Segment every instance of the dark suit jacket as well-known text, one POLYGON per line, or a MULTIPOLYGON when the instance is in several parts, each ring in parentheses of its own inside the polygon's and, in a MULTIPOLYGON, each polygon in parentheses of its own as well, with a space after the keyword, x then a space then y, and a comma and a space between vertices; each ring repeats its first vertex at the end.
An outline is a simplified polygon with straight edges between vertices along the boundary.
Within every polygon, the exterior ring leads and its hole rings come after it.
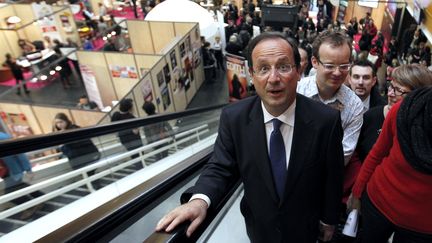
POLYGON ((339 111, 333 109, 298 94, 295 115, 294 131, 286 185, 283 198, 279 201, 273 181, 273 177, 268 153, 262 107, 260 98, 256 96, 242 100, 225 108, 221 115, 218 137, 215 143, 213 156, 206 166, 195 186, 187 190, 182 196, 182 202, 186 202, 193 193, 202 193, 210 197, 213 206, 218 203, 231 181, 240 177, 244 185, 244 196, 241 202, 241 211, 245 219, 248 235, 252 242, 316 242, 319 230, 319 219, 328 224, 337 224, 342 191, 343 167, 342 130, 339 111))
POLYGON ((372 108, 378 106, 386 105, 387 103, 385 99, 380 95, 378 89, 378 85, 375 85, 372 89, 370 95, 370 103, 369 108, 372 108))

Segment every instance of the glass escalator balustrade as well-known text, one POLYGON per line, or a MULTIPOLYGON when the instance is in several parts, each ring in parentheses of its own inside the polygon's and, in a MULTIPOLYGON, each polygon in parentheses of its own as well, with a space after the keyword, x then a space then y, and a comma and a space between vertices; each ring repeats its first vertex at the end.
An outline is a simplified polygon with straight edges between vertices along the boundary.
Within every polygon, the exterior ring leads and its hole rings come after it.
POLYGON ((0 197, 0 242, 9 239, 28 241, 34 241, 53 230, 75 219, 119 195, 141 184, 150 178, 164 170, 199 152, 203 148, 212 147, 217 133, 220 109, 183 117, 179 119, 160 122, 141 127, 119 131, 100 136, 48 147, 44 149, 7 157, 30 159, 30 167, 17 175, 9 175, 0 181, 5 192, 0 197), (164 133, 157 130, 167 124, 173 127, 171 131, 164 133), (128 139, 131 134, 138 133, 138 138, 128 139), (62 222, 51 227, 49 222, 58 222, 62 222), (33 230, 39 233, 32 234, 33 230))

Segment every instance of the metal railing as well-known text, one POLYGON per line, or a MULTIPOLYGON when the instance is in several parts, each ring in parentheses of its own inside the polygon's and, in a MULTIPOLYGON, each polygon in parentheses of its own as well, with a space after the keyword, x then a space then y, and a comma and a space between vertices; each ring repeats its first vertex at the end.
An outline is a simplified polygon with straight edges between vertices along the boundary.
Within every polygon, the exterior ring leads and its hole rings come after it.
MULTIPOLYGON (((41 190, 58 185, 58 189, 49 192, 42 196, 33 199, 21 204, 0 212, 0 220, 8 217, 45 202, 51 199, 82 186, 85 185, 91 193, 95 191, 91 182, 116 172, 131 165, 140 162, 144 168, 147 165, 145 160, 163 151, 173 148, 178 151, 179 145, 184 144, 193 139, 200 140, 200 136, 210 131, 206 124, 193 129, 177 134, 173 137, 166 138, 130 151, 102 159, 96 162, 81 168, 54 177, 24 188, 4 195, 0 196, 0 204, 8 202, 12 200, 29 194, 36 191, 41 190), (67 181, 80 176, 79 180, 62 187, 67 181), (125 162, 122 161, 135 154, 140 154, 137 158, 131 159, 125 162), (102 170, 91 176, 88 176, 88 171, 102 170), (157 146, 168 144, 162 147, 157 146)), ((67 163, 69 159, 62 159, 61 163, 67 163)))

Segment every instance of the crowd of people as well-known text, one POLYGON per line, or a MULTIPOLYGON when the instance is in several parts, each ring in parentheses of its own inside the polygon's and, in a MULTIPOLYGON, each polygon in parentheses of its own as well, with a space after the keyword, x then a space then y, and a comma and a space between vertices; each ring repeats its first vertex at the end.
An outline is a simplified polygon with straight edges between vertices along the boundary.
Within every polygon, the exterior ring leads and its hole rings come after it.
MULTIPOLYGON (((156 231, 170 231, 184 221, 191 221, 186 233, 190 237, 204 220, 209 210, 220 201, 233 181, 240 179, 244 186, 244 196, 239 207, 245 219, 247 235, 252 242, 311 242, 322 241, 345 242, 386 242, 392 234, 394 243, 417 242, 432 242, 432 193, 432 127, 430 123, 432 112, 432 73, 428 68, 431 63, 430 49, 417 25, 405 30, 400 46, 393 38, 389 43, 388 50, 384 53, 385 39, 375 25, 369 13, 358 21, 355 17, 348 23, 331 22, 331 7, 327 1, 318 0, 318 23, 314 23, 308 15, 309 1, 288 1, 287 4, 299 5, 299 26, 282 28, 279 33, 267 26, 262 26, 252 1, 246 1, 242 12, 231 2, 225 9, 227 53, 242 56, 248 59, 250 75, 257 95, 236 102, 223 109, 213 155, 195 185, 181 195, 182 205, 169 212, 156 226, 156 231), (361 211, 360 232, 355 240, 342 236, 339 225, 343 225, 349 212, 354 209, 361 211), (387 69, 385 95, 379 90, 377 72, 385 62, 387 69), (253 25, 258 25, 264 33, 253 38, 253 25), (353 46, 353 38, 359 35, 359 41, 353 46)), ((89 139, 86 153, 78 152, 73 143, 61 146, 62 153, 69 158, 73 169, 99 159, 100 154, 89 139), (84 161, 77 159, 74 155, 90 154, 84 161)), ((202 51, 205 66, 216 64, 221 70, 225 70, 220 39, 212 46, 204 41, 202 51)), ((127 151, 131 151, 143 145, 140 129, 129 129, 118 133, 119 140, 127 151)), ((172 129, 167 122, 143 130, 148 143, 172 135, 172 129)), ((113 122, 133 118, 133 100, 123 99, 112 117, 113 122)), ((54 119, 54 131, 78 128, 61 112, 54 119)), ((145 102, 142 108, 148 115, 155 115, 154 103, 145 102)), ((93 109, 87 97, 83 96, 79 105, 84 109, 93 109)), ((164 152, 157 155, 164 158, 164 152)))
MULTIPOLYGON (((427 119, 432 113, 432 73, 428 68, 430 64, 430 50, 423 35, 416 25, 405 31, 402 46, 390 39, 388 50, 384 53, 385 39, 375 25, 369 13, 359 21, 355 18, 345 25, 338 22, 329 22, 325 2, 319 0, 318 24, 314 24, 306 15, 297 27, 285 28, 275 33, 270 26, 259 26, 264 32, 253 39, 252 27, 259 17, 255 15, 253 2, 248 1, 241 12, 231 2, 225 13, 226 53, 242 56, 248 59, 250 73, 257 95, 237 102, 224 109, 220 121, 220 128, 213 155, 195 185, 184 192, 181 197, 182 204, 163 217, 156 226, 157 231, 170 231, 183 221, 190 221, 186 234, 190 237, 205 219, 208 210, 218 203, 232 181, 240 177, 245 188, 240 208, 245 220, 248 237, 253 242, 315 242, 318 238, 322 241, 343 242, 387 242, 393 233, 393 242, 432 242, 431 208, 432 172, 431 127, 427 119), (341 233, 349 212, 355 208, 361 212, 360 232, 355 239, 341 233), (377 72, 385 63, 388 67, 384 92, 378 88, 377 72), (305 96, 315 101, 312 105, 303 100, 305 96), (254 138, 251 145, 248 134, 253 134, 254 138), (323 136, 324 131, 332 131, 331 135, 323 136), (357 35, 359 40, 353 45, 353 39, 357 35), (338 111, 337 120, 331 111, 338 111), (307 135, 310 130, 316 135, 307 135)), ((298 3, 306 7, 308 3, 298 3)))

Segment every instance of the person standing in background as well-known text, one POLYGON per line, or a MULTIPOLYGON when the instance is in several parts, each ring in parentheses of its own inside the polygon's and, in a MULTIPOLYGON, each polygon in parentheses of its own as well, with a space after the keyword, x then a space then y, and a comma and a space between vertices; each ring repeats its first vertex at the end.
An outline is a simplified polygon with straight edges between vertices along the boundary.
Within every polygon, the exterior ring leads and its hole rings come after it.
MULTIPOLYGON (((134 129, 129 129, 121 131, 118 134, 120 141, 127 150, 130 151, 143 146, 143 145, 138 127, 134 129)), ((126 98, 121 100, 119 104, 119 110, 113 114, 111 118, 111 123, 116 121, 132 119, 137 118, 132 114, 133 104, 132 99, 126 98)), ((135 154, 130 157, 134 158, 138 157, 138 154, 135 154)))
MULTIPOLYGON (((147 143, 148 144, 161 140, 165 138, 171 137, 175 140, 174 133, 170 124, 166 121, 161 122, 149 125, 145 127, 144 128, 144 132, 146 137, 147 143)), ((149 116, 156 115, 156 108, 155 106, 152 102, 146 101, 145 102, 142 107, 142 108, 146 113, 149 116)), ((157 155, 157 160, 159 160, 168 156, 168 150, 164 150, 157 155)), ((155 151, 156 150, 162 147, 166 146, 166 143, 154 147, 155 151)))
POLYGON ((21 88, 20 84, 22 83, 24 90, 25 93, 28 94, 30 93, 25 82, 23 72, 21 68, 17 63, 15 58, 13 58, 11 54, 8 53, 5 55, 6 59, 5 63, 2 65, 9 67, 16 81, 16 87, 17 91, 16 92, 19 96, 21 93, 21 88))

